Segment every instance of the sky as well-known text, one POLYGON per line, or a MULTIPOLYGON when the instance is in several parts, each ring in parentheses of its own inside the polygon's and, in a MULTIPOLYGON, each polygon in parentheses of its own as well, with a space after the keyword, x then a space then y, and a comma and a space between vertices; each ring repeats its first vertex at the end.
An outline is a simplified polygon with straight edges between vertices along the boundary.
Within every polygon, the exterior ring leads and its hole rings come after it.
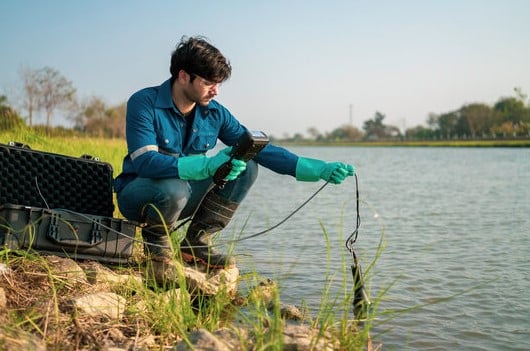
POLYGON ((232 77, 221 88, 217 100, 224 105, 248 128, 279 137, 298 133, 307 134, 308 128, 313 127, 323 133, 350 123, 359 128, 378 111, 385 115, 384 123, 403 129, 425 124, 429 115, 454 111, 466 104, 479 102, 492 105, 501 98, 515 96, 514 87, 521 88, 526 94, 530 94, 530 0, 460 0, 300 1, 277 0, 259 1, 232 0, 214 1, 63 0, 2 0, 0 6, 0 94, 7 95, 12 105, 20 97, 21 83, 19 72, 22 67, 37 69, 47 66, 54 68, 72 82, 81 100, 97 95, 111 106, 125 102, 132 93, 144 87, 159 85, 169 77, 169 62, 171 53, 182 36, 202 35, 223 52, 232 65, 232 77))

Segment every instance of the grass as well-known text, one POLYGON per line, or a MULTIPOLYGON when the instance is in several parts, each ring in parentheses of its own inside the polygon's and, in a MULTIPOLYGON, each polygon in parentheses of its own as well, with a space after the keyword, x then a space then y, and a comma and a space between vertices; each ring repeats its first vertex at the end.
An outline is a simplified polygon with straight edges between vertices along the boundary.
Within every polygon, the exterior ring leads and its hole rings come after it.
MULTIPOLYGON (((283 332, 287 323, 280 310, 280 291, 277 285, 273 286, 267 299, 255 294, 254 287, 265 279, 255 272, 243 275, 239 278, 249 290, 240 293, 247 303, 241 306, 231 296, 221 293, 213 297, 200 296, 191 298, 184 279, 179 280, 180 293, 176 293, 176 285, 159 288, 147 283, 140 284, 134 280, 116 287, 118 293, 127 299, 127 307, 123 319, 119 321, 103 320, 76 314, 64 306, 75 296, 92 291, 94 287, 63 276, 57 275, 47 261, 37 254, 19 250, 3 249, 0 253, 0 262, 8 266, 13 273, 0 278, 0 285, 5 291, 8 298, 6 310, 0 312, 0 349, 5 338, 18 339, 31 335, 44 341, 49 350, 69 350, 73 349, 100 350, 108 343, 121 344, 133 348, 131 341, 151 340, 150 349, 162 350, 182 340, 188 343, 190 332, 202 328, 213 331, 223 327, 230 328, 240 335, 239 340, 241 349, 264 350, 283 350, 283 332)), ((347 257, 342 255, 342 270, 338 273, 327 273, 327 281, 319 308, 315 315, 306 314, 303 322, 318 331, 312 341, 313 345, 325 336, 332 336, 337 350, 363 350, 370 341, 370 332, 380 297, 375 298, 365 320, 353 321, 352 308, 353 296, 351 284, 351 274, 347 257), (337 286, 337 282, 341 287, 338 293, 332 292, 331 286, 337 286)), ((91 154, 112 165, 116 176, 121 170, 121 161, 126 152, 125 141, 82 137, 50 138, 24 130, 0 133, 0 143, 15 141, 27 144, 35 150, 57 153, 76 157, 85 154, 91 154)), ((134 275, 146 270, 141 253, 136 259, 137 264, 120 268, 120 271, 134 275)), ((328 246, 327 268, 330 264, 331 251, 327 231, 322 227, 328 246)), ((174 250, 178 253, 178 238, 183 236, 177 232, 173 244, 174 250)), ((371 263, 365 275, 370 276, 371 263)))

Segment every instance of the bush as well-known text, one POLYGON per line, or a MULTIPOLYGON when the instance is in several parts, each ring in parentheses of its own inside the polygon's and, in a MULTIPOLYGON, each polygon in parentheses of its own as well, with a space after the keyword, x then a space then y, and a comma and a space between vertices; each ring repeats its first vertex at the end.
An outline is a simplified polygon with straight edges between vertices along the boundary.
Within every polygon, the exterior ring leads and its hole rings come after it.
POLYGON ((0 130, 11 130, 25 126, 25 122, 11 107, 5 106, 0 106, 0 130))

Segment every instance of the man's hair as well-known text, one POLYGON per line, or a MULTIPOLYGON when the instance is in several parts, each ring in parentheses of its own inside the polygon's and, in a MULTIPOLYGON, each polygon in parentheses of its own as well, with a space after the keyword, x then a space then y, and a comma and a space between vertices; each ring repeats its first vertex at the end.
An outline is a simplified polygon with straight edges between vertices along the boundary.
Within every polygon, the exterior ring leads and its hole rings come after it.
POLYGON ((206 38, 200 36, 196 37, 186 37, 184 36, 176 47, 171 56, 170 72, 173 80, 176 79, 180 70, 184 70, 191 75, 198 75, 208 80, 219 83, 226 81, 231 76, 231 67, 229 62, 216 47, 207 42, 206 38))

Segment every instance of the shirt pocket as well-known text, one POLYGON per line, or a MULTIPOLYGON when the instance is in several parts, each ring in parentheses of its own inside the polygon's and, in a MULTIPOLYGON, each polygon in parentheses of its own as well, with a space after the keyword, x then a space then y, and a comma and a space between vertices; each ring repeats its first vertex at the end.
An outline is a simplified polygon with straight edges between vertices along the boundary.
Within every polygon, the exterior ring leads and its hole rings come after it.
POLYGON ((170 155, 177 156, 182 152, 182 142, 181 137, 179 133, 172 133, 162 132, 157 135, 157 143, 159 148, 159 152, 170 155))
POLYGON ((216 132, 210 131, 197 131, 197 135, 193 136, 193 139, 190 145, 191 150, 195 153, 204 153, 209 150, 215 147, 218 137, 216 132))

